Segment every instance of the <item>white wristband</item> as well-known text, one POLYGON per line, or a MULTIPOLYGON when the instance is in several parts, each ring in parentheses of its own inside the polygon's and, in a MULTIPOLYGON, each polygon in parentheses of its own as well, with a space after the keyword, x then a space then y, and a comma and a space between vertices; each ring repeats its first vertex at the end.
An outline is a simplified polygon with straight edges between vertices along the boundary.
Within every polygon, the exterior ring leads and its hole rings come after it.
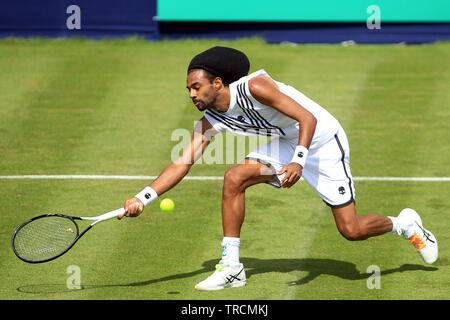
POLYGON ((292 158, 291 162, 293 162, 297 163, 303 167, 305 166, 306 161, 308 153, 308 149, 305 147, 300 145, 298 146, 297 146, 294 152, 293 158, 292 158))
POLYGON ((134 197, 138 198, 144 205, 144 207, 157 198, 158 196, 155 190, 152 188, 148 186, 147 186, 140 192, 134 197))

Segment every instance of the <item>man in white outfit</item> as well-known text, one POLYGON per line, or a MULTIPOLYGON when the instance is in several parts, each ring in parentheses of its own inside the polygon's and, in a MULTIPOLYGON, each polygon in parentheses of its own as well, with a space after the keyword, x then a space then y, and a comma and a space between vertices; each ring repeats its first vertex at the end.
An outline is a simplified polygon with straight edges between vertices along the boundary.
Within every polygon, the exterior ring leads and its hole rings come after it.
POLYGON ((215 134, 225 131, 246 135, 264 135, 272 138, 267 144, 252 152, 240 163, 228 170, 224 177, 222 205, 223 237, 222 243, 223 255, 212 275, 194 287, 199 290, 218 290, 229 287, 238 287, 246 284, 244 266, 239 260, 240 234, 245 214, 245 189, 259 183, 267 183, 279 188, 290 188, 302 177, 332 210, 338 230, 349 241, 361 240, 391 232, 409 239, 426 263, 433 263, 438 257, 437 240, 431 232, 423 228, 419 215, 413 209, 403 209, 397 217, 386 217, 374 214, 358 215, 355 208, 355 189, 349 163, 350 150, 346 135, 340 124, 329 112, 294 88, 272 79, 263 69, 248 75, 250 64, 245 54, 233 48, 214 47, 195 56, 188 67, 187 86, 191 99, 199 111, 206 111, 195 127, 193 139, 180 158, 165 168, 157 178, 134 197, 125 202, 125 216, 139 216, 146 205, 181 181, 195 162, 201 155, 215 134))

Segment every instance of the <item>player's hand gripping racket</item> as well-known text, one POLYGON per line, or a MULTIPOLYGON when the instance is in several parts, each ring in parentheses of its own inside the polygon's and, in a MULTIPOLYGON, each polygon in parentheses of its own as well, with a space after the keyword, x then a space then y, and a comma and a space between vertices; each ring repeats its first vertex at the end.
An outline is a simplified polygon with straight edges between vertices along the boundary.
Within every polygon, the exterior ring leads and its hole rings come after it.
POLYGON ((116 217, 125 212, 125 208, 121 208, 95 217, 77 217, 60 214, 46 214, 34 217, 20 225, 15 231, 12 238, 12 248, 17 257, 26 262, 31 263, 38 263, 47 262, 57 258, 68 252, 81 237, 97 223, 116 217), (94 221, 81 234, 79 228, 75 220, 85 220, 94 221))

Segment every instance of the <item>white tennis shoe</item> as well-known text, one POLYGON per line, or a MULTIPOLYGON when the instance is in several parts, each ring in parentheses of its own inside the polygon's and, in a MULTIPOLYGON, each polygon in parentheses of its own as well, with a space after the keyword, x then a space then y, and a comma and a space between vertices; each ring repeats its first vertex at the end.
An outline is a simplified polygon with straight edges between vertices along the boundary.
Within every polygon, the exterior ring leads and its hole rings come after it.
POLYGON ((240 287, 246 285, 246 277, 243 265, 242 263, 232 268, 224 264, 222 260, 216 265, 216 269, 214 273, 206 279, 202 281, 195 286, 195 289, 200 290, 204 290, 208 291, 215 290, 219 290, 230 287, 240 287))
POLYGON ((417 251, 424 261, 426 263, 431 264, 437 260, 438 256, 438 246, 437 241, 434 235, 423 227, 421 219, 419 215, 416 211, 412 209, 407 208, 402 210, 398 216, 399 221, 402 229, 398 231, 399 235, 402 235, 404 238, 409 240, 415 247, 417 251))

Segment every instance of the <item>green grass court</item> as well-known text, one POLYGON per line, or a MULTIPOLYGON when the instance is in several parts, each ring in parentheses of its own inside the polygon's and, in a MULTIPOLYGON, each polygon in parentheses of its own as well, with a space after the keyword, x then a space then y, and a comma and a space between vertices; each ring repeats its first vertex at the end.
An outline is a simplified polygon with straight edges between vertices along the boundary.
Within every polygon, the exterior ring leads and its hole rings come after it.
MULTIPOLYGON (((344 47, 337 45, 301 45, 293 47, 267 44, 257 38, 234 41, 191 40, 151 42, 133 39, 95 41, 76 39, 3 39, 0 45, 0 175, 158 175, 171 160, 171 149, 179 142, 171 140, 172 131, 181 128, 190 130, 201 116, 188 97, 185 80, 187 64, 195 54, 217 44, 235 47, 248 53, 253 71, 263 68, 275 79, 292 85, 330 111, 342 123, 350 142, 353 177, 450 177, 450 89, 450 42, 428 45, 367 45, 344 47)), ((390 234, 360 242, 348 242, 338 233, 330 210, 302 180, 290 190, 279 190, 267 185, 258 185, 247 190, 246 217, 241 236, 241 261, 245 264, 248 282, 246 287, 212 292, 197 292, 193 286, 212 273, 221 253, 221 180, 186 180, 146 208, 139 218, 104 222, 85 235, 68 254, 50 263, 33 265, 17 260, 11 248, 11 234, 20 223, 38 214, 60 212, 71 215, 94 216, 121 207, 124 201, 141 190, 148 182, 140 180, 90 180, 0 179, 0 206, 2 210, 0 233, 0 299, 81 299, 230 300, 379 299, 449 299, 450 267, 449 209, 450 205, 449 182, 391 181, 355 181, 358 214, 396 215, 405 207, 412 207, 420 213, 425 227, 435 234, 439 243, 439 259, 434 265, 425 265, 409 242, 390 234), (82 291, 67 289, 68 266, 80 267, 82 291), (380 289, 368 289, 368 268, 374 265, 381 269, 380 289), (159 201, 166 196, 174 199, 176 209, 170 213, 160 212, 159 201)), ((214 165, 201 164, 193 167, 189 176, 222 176, 232 164, 214 165)))

